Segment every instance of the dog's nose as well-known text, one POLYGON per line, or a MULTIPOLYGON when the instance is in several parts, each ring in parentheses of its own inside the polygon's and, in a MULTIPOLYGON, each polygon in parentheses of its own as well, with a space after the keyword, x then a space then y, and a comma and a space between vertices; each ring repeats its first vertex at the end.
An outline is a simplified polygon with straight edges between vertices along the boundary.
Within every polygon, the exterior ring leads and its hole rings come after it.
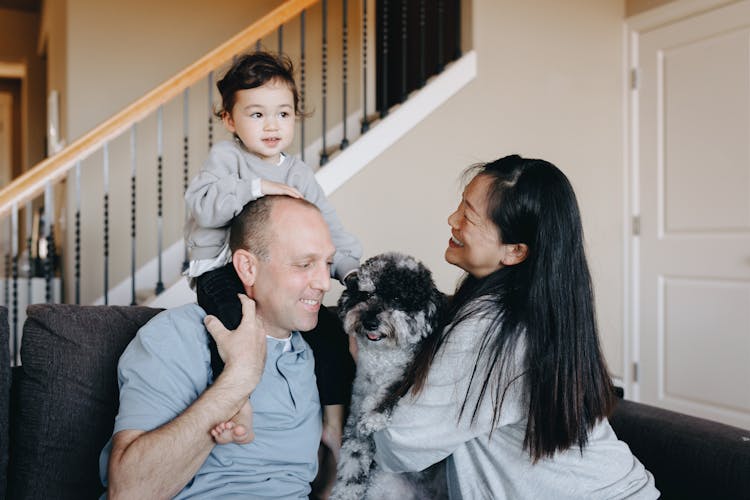
POLYGON ((368 330, 373 330, 377 329, 379 325, 379 321, 376 314, 368 314, 363 317, 362 321, 362 325, 368 330))

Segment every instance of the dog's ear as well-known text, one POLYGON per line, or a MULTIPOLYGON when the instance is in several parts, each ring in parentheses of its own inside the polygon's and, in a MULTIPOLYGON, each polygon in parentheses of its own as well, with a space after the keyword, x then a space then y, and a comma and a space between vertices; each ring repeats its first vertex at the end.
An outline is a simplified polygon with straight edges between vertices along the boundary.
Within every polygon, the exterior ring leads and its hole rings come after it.
POLYGON ((359 277, 357 271, 351 271, 344 279, 344 284, 347 291, 352 292, 357 290, 359 286, 359 277))

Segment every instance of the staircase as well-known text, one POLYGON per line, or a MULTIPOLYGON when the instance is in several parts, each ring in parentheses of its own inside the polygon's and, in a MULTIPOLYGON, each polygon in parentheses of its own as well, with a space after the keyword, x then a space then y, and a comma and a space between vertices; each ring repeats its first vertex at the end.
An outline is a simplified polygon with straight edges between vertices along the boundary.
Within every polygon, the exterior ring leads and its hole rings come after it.
POLYGON ((295 64, 303 109, 314 109, 312 117, 300 120, 291 151, 317 169, 317 179, 328 195, 476 76, 476 58, 472 52, 461 56, 457 39, 459 1, 342 1, 335 16, 331 16, 327 0, 288 0, 241 32, 53 156, 40 163, 0 191, 1 270, 0 303, 8 307, 11 327, 11 358, 18 364, 25 305, 38 301, 103 304, 145 304, 167 307, 195 300, 181 274, 188 258, 180 235, 185 218, 182 196, 190 178, 196 173, 210 145, 225 133, 211 113, 217 99, 214 83, 236 54, 255 49, 286 52, 295 64), (339 23, 343 40, 333 45, 328 38, 328 24, 339 23), (439 39, 430 44, 426 34, 435 34, 439 39), (321 59, 311 60, 309 53, 319 54, 321 59), (321 22, 306 22, 313 17, 321 22))

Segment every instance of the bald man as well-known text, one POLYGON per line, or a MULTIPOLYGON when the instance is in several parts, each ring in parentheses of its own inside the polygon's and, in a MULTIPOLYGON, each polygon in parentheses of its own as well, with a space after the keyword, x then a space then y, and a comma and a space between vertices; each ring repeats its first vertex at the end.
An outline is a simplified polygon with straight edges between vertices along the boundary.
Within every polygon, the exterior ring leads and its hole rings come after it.
POLYGON ((231 236, 232 262, 244 286, 243 319, 236 331, 226 331, 219 321, 193 304, 160 313, 140 330, 119 361, 120 406, 111 440, 102 452, 99 468, 110 498, 185 498, 195 496, 209 498, 307 498, 317 470, 317 452, 321 434, 321 414, 311 349, 298 333, 315 327, 323 297, 330 285, 330 267, 335 250, 326 224, 317 207, 303 200, 279 196, 266 196, 248 204, 232 225, 231 236), (219 423, 230 420, 250 398, 252 404, 254 439, 251 443, 216 445, 209 432, 219 423), (215 340, 226 367, 214 382, 212 378, 207 328, 215 340))

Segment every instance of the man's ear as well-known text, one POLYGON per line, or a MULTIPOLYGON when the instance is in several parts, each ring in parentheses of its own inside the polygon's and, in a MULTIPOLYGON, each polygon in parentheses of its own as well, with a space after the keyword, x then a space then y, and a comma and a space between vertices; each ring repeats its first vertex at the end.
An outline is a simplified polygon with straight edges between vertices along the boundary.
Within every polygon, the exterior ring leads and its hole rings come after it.
POLYGON ((503 244, 504 250, 503 256, 501 259, 501 263, 505 266, 515 265, 524 261, 528 254, 528 245, 521 243, 516 244, 503 244))
POLYGON ((242 249, 237 249, 232 256, 232 263, 238 275, 246 290, 247 291, 253 286, 257 276, 257 266, 258 260, 256 256, 248 250, 242 249))

